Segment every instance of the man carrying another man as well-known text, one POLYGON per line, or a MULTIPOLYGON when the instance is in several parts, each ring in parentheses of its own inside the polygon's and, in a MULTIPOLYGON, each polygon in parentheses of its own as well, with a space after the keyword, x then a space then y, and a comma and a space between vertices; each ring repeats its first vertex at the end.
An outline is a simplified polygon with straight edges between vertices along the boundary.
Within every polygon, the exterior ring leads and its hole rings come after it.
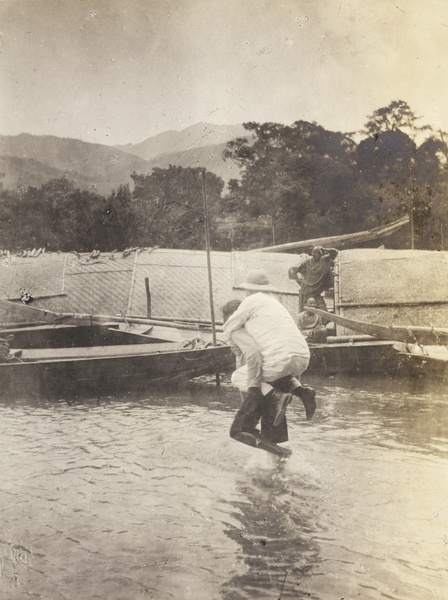
POLYGON ((308 366, 310 354, 306 340, 298 329, 291 315, 270 292, 276 291, 275 287, 271 285, 265 272, 259 268, 248 272, 245 282, 239 286, 248 292, 247 296, 237 307, 238 301, 229 303, 224 308, 224 336, 231 345, 240 349, 246 363, 238 368, 232 375, 232 382, 243 394, 243 405, 235 417, 230 433, 233 438, 252 446, 273 450, 263 445, 263 440, 275 445, 288 440, 285 411, 295 395, 301 399, 305 408, 307 419, 312 419, 316 407, 314 390, 301 385, 299 378, 308 366), (261 418, 261 436, 256 429, 257 424, 261 418))

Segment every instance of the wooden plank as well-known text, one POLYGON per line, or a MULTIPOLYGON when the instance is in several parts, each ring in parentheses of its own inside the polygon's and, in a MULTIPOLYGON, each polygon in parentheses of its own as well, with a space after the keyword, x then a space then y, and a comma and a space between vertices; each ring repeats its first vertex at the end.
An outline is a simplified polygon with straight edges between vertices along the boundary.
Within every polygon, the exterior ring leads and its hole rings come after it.
POLYGON ((180 342, 184 339, 177 328, 164 327, 152 325, 141 325, 122 323, 109 327, 109 331, 115 331, 129 335, 129 340, 134 336, 145 338, 150 338, 172 342, 180 342))
POLYGON ((54 315, 55 313, 50 314, 46 311, 21 304, 17 304, 7 300, 0 299, 0 323, 23 321, 31 322, 36 321, 48 323, 55 323, 54 315))
POLYGON ((175 342, 167 342, 159 344, 155 343, 147 344, 140 344, 109 346, 98 346, 67 348, 57 348, 45 349, 41 348, 35 349, 23 349, 21 355, 21 359, 25 361, 56 361, 70 359, 84 359, 89 358, 93 359, 113 357, 130 357, 134 356, 156 354, 164 352, 172 352, 178 350, 178 344, 175 342))

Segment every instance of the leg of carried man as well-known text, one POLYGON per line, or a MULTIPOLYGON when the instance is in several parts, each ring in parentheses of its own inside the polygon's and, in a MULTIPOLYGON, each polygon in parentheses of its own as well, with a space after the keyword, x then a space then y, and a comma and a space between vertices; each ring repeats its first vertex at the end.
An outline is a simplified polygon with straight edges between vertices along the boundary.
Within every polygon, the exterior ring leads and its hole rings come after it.
POLYGON ((300 377, 309 365, 309 359, 297 355, 293 355, 278 365, 274 365, 263 371, 263 375, 273 388, 285 394, 291 394, 300 398, 304 406, 307 420, 312 418, 316 409, 315 392, 312 388, 304 386, 300 383, 300 377))

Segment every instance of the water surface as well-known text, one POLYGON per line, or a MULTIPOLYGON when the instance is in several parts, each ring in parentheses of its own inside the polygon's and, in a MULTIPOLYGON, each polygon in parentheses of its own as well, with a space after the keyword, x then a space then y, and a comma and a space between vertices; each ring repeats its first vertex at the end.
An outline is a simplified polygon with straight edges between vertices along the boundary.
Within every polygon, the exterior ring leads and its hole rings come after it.
POLYGON ((133 600, 137 598, 215 600, 270 599, 419 599, 448 598, 448 401, 446 388, 434 385, 422 389, 406 382, 380 379, 307 379, 318 391, 319 408, 312 422, 305 421, 303 408, 297 404, 288 408, 292 457, 285 462, 231 440, 227 434, 240 398, 225 380, 220 388, 204 381, 172 389, 155 389, 142 393, 59 401, 27 398, 0 401, 1 480, 0 597, 10 600, 32 597, 47 600, 133 600))

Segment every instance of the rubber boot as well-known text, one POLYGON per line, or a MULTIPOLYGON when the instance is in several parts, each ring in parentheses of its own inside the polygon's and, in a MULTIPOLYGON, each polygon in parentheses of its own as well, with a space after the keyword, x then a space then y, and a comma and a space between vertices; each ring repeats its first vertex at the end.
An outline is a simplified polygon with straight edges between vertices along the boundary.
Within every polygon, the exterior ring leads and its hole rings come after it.
POLYGON ((316 408, 316 403, 315 399, 316 393, 314 389, 306 386, 302 386, 298 379, 292 376, 277 380, 273 385, 282 392, 293 394, 301 399, 305 409, 307 420, 311 420, 314 415, 316 408))
POLYGON ((291 455, 291 450, 280 446, 263 438, 260 434, 256 432, 252 433, 242 431, 238 433, 233 436, 236 440, 249 446, 264 450, 269 452, 278 456, 286 457, 291 455))
POLYGON ((273 405, 275 408, 273 423, 273 427, 278 427, 285 415, 287 407, 291 402, 293 398, 290 393, 283 393, 275 389, 274 389, 266 395, 266 400, 273 403, 273 405))
POLYGON ((310 387, 302 386, 298 386, 293 393, 301 399, 305 409, 306 415, 306 420, 311 420, 314 415, 316 408, 316 403, 315 398, 316 394, 315 390, 310 387))

